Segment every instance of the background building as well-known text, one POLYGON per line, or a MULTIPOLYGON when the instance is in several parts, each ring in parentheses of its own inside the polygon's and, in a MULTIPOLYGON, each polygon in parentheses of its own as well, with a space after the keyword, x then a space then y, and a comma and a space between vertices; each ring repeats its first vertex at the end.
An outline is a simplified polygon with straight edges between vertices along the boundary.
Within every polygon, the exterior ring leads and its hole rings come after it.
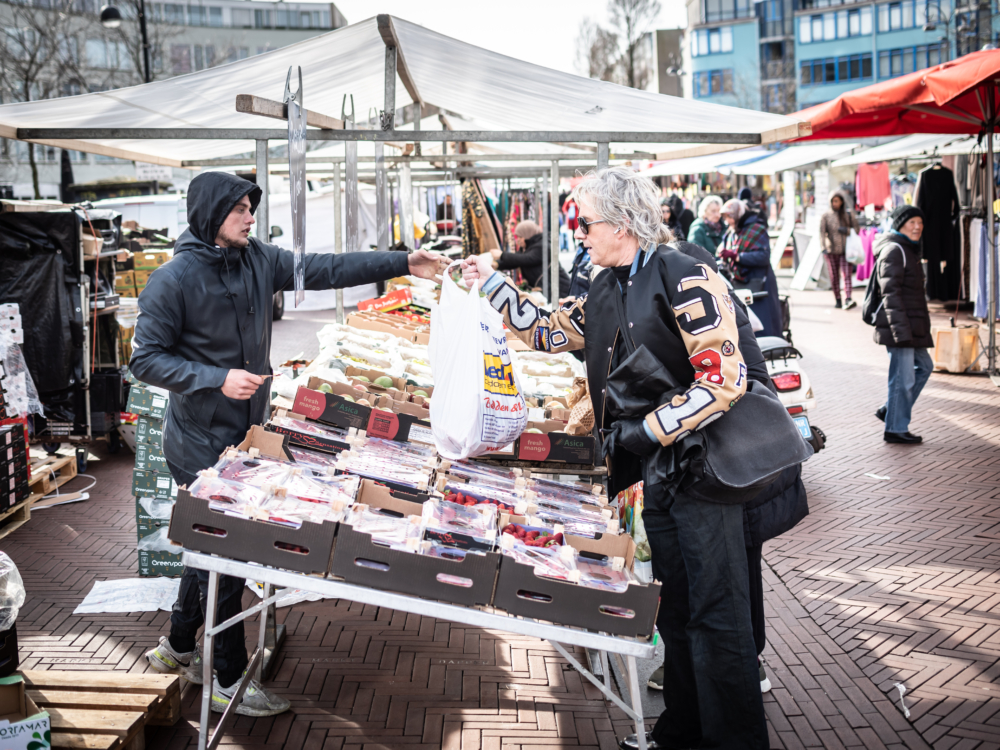
POLYGON ((894 0, 887 2, 849 2, 830 0, 688 0, 688 34, 684 46, 684 96, 785 114, 835 98, 844 92, 924 68, 995 42, 999 28, 996 2, 953 4, 953 0, 894 0))
MULTIPOLYGON (((105 29, 97 16, 105 0, 36 0, 20 2, 0 1, 0 103, 104 91, 143 82, 141 39, 136 21, 138 0, 113 1, 125 20, 119 29, 105 29)), ((196 3, 145 3, 151 51, 151 77, 155 80, 190 73, 263 53, 347 25, 347 21, 334 4, 271 2, 252 0, 210 0, 196 3)), ((37 193, 44 198, 60 198, 61 149, 33 146, 22 142, 0 139, 0 196, 31 198, 37 193)), ((75 183, 152 177, 183 188, 193 174, 188 171, 159 167, 149 169, 126 160, 69 151, 69 163, 75 183)), ((127 195, 127 184, 118 193, 127 195)), ((275 89, 274 99, 282 93, 275 89)))

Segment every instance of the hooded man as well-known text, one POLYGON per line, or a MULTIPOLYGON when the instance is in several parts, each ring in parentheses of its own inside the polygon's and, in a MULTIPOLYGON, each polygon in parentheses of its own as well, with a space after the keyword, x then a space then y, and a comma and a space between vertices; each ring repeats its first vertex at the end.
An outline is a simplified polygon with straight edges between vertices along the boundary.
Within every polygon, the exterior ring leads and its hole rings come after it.
MULTIPOLYGON (((173 259, 153 272, 140 298, 130 368, 137 379, 172 392, 163 428, 163 450, 172 476, 179 485, 191 484, 199 471, 215 465, 223 449, 240 442, 251 425, 263 423, 269 408, 270 355, 273 296, 293 284, 293 253, 249 236, 262 191, 255 184, 230 174, 212 171, 193 178, 187 194, 188 227, 176 241, 173 259)), ((400 252, 364 252, 345 255, 313 254, 305 255, 305 288, 317 290, 361 285, 408 274, 432 278, 442 262, 427 250, 408 254, 400 252)), ((196 648, 196 633, 204 621, 204 605, 207 594, 207 572, 187 568, 184 573, 171 618, 171 633, 145 656, 156 672, 176 674, 196 684, 202 684, 201 657, 196 648)), ((214 712, 225 711, 248 663, 242 621, 217 635, 214 656, 216 671, 211 705, 214 712)), ((252 680, 235 712, 250 716, 268 716, 286 711, 290 704, 252 680)), ((223 576, 219 580, 218 623, 240 613, 244 580, 223 576)))
MULTIPOLYGON (((495 248, 491 252, 499 270, 507 270, 520 269, 523 279, 532 287, 541 287, 543 283, 543 257, 542 253, 543 235, 541 227, 535 222, 528 220, 519 223, 514 230, 515 242, 520 252, 506 252, 495 248)), ((560 265, 558 298, 569 296, 570 277, 560 265)))

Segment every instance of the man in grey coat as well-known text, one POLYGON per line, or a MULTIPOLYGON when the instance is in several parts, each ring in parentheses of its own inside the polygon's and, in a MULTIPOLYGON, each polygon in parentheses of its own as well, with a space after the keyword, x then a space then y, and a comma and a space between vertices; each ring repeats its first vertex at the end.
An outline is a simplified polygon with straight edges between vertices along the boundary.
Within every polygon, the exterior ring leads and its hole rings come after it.
MULTIPOLYGON (((241 442, 251 425, 262 423, 268 414, 273 295, 293 284, 293 253, 249 236, 261 192, 255 184, 230 174, 209 171, 192 179, 187 196, 189 226, 176 241, 173 258, 154 272, 140 297, 130 368, 137 379, 172 392, 163 430, 163 450, 172 475, 179 485, 192 483, 198 472, 215 464, 224 448, 241 442)), ((440 257, 422 250, 409 254, 401 252, 364 252, 345 255, 311 254, 305 256, 305 285, 307 289, 340 288, 370 283, 408 274, 432 278, 444 264, 440 257)), ((156 671, 179 675, 196 684, 202 683, 201 659, 196 647, 196 633, 203 623, 208 573, 186 568, 171 618, 171 632, 145 657, 156 671)), ((217 635, 214 657, 216 673, 211 710, 224 712, 248 663, 242 622, 217 635)), ((287 710, 289 702, 252 681, 235 712, 251 716, 268 716, 287 710)), ((244 580, 221 576, 217 622, 240 613, 244 580)))

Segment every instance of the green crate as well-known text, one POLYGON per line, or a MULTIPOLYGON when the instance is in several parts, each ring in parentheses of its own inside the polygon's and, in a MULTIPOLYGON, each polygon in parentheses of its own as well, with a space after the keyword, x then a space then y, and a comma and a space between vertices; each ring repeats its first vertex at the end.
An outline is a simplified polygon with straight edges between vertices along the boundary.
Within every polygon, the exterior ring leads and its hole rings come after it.
POLYGON ((163 420, 151 418, 147 416, 142 415, 138 417, 136 424, 136 443, 145 443, 162 446, 162 442, 163 420))
POLYGON ((136 525, 138 538, 142 538, 156 531, 163 526, 169 526, 169 519, 160 519, 151 517, 145 510, 140 502, 140 498, 136 496, 136 525))
POLYGON ((135 469, 145 471, 151 471, 163 474, 169 474, 169 469, 160 446, 155 444, 137 442, 135 450, 135 469))
POLYGON ((138 551, 140 577, 178 577, 183 574, 184 566, 181 560, 181 553, 152 552, 138 551))
POLYGON ((177 494, 176 484, 169 474, 133 469, 132 494, 136 496, 163 498, 174 498, 177 494))
POLYGON ((134 386, 130 389, 126 412, 146 416, 161 420, 165 417, 168 403, 168 399, 164 396, 142 387, 134 386))

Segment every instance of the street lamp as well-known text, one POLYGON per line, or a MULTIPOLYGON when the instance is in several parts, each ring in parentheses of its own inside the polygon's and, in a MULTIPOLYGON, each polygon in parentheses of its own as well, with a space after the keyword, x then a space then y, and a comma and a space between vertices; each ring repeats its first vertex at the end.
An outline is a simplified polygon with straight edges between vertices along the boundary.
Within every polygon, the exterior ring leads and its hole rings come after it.
MULTIPOLYGON (((138 7, 138 17, 141 34, 144 82, 148 83, 152 81, 151 74, 150 47, 148 39, 144 0, 139 0, 138 7)), ((122 17, 120 12, 114 5, 106 5, 101 8, 100 21, 104 27, 110 29, 117 29, 121 27, 122 17)))

